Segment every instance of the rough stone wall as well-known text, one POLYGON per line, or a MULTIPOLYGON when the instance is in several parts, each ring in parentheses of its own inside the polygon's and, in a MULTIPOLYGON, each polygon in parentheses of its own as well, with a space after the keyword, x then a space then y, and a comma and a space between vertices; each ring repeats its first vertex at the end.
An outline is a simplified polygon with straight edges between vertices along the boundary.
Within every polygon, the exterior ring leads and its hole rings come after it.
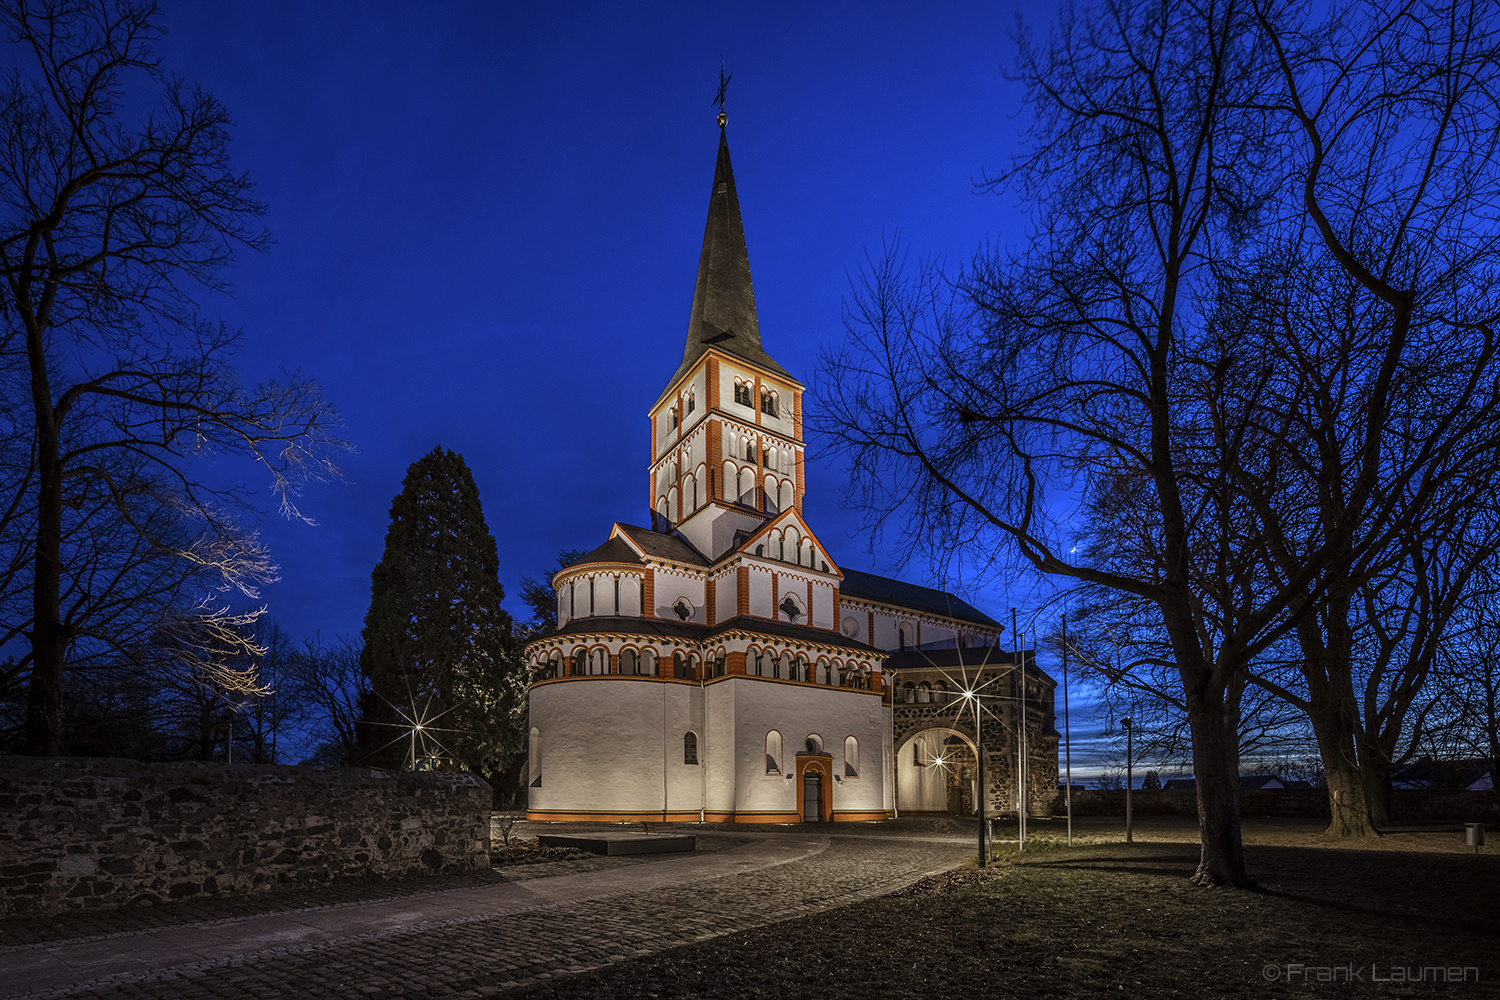
POLYGON ((284 884, 321 884, 336 881, 488 868, 491 790, 474 776, 295 766, 231 765, 200 763, 151 764, 120 760, 0 757, 0 915, 41 914, 162 902, 205 894, 258 891, 284 884))

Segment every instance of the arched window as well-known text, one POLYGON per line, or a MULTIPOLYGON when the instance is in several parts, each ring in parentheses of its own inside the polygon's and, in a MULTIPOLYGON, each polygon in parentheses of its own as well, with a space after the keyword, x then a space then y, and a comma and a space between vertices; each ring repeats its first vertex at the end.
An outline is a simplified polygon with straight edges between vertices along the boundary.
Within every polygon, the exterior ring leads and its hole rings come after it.
POLYGON ((643 649, 640 654, 641 661, 639 669, 640 674, 646 676, 655 676, 657 671, 655 653, 649 649, 643 649))
POLYGON ((900 651, 905 651, 907 648, 907 635, 904 627, 900 627, 898 630, 898 642, 900 651))
POLYGON ((913 705, 916 701, 916 690, 913 682, 907 681, 902 686, 902 702, 913 705))
POLYGON ((640 660, 636 651, 628 648, 621 651, 619 658, 619 672, 623 675, 638 675, 640 671, 640 660))
POLYGON ((775 730, 771 730, 766 734, 765 743, 765 766, 767 774, 781 774, 782 745, 781 734, 775 730))
POLYGON ((604 675, 608 673, 608 658, 606 650, 602 648, 595 648, 589 652, 589 675, 604 675))
POLYGON ((936 701, 939 703, 949 703, 952 699, 952 694, 946 681, 940 680, 936 686, 936 701))
POLYGON ((588 655, 586 649, 580 648, 574 651, 573 657, 572 672, 574 676, 582 676, 587 674, 588 655))
POLYGON ((764 413, 773 417, 777 415, 777 398, 775 393, 768 389, 763 387, 761 391, 761 411, 764 413))
POLYGON ((682 653, 678 652, 673 652, 673 677, 677 679, 685 679, 690 678, 690 671, 686 661, 682 653))
POLYGON ((748 439, 742 439, 744 459, 752 463, 756 461, 756 446, 754 440, 748 439))
POLYGON ((695 394, 689 391, 686 401, 686 413, 692 413, 695 409, 695 394))
POLYGON ((796 659, 794 667, 793 679, 798 681, 805 682, 809 680, 808 667, 808 661, 806 657, 799 655, 796 659))
POLYGON ((747 406, 752 406, 752 396, 750 384, 742 379, 736 378, 734 381, 734 401, 739 404, 747 406))
POLYGON ((859 749, 857 739, 851 735, 844 742, 844 777, 857 777, 859 773, 859 749))
POLYGON ((698 751, 698 742, 697 735, 693 732, 689 731, 684 734, 684 765, 697 765, 699 762, 698 751))
POLYGON ((668 431, 675 430, 679 425, 678 413, 675 406, 669 409, 668 416, 668 431))
POLYGON ((541 737, 538 729, 534 727, 529 731, 528 748, 528 758, 527 762, 529 773, 529 787, 541 787, 541 737))
POLYGON ((924 681, 919 684, 917 693, 918 697, 918 703, 930 703, 932 700, 931 686, 929 682, 924 681))

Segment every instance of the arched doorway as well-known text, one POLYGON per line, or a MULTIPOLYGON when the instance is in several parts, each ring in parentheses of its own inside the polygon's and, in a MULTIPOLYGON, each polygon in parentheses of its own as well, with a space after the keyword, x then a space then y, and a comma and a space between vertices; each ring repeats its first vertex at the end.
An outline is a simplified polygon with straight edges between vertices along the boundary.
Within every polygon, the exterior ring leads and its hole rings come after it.
POLYGON ((803 775, 803 811, 804 822, 821 822, 823 810, 823 800, 822 777, 821 772, 816 769, 807 769, 803 775))

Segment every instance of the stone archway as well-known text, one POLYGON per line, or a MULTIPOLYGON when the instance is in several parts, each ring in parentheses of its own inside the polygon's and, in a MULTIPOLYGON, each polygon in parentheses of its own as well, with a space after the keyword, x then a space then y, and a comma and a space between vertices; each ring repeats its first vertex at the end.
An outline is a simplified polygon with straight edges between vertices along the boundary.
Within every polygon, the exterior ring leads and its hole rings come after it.
POLYGON ((896 750, 896 804, 899 814, 972 816, 974 812, 975 780, 977 757, 975 745, 969 734, 949 726, 931 725, 909 732, 896 750))

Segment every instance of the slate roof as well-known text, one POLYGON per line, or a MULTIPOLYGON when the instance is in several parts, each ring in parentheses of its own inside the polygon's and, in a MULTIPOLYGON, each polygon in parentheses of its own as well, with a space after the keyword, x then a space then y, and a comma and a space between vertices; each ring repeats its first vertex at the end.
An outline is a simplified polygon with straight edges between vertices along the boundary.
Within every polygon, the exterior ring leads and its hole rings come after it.
POLYGON ((736 616, 712 627, 708 634, 712 635, 731 630, 741 630, 801 641, 839 647, 867 653, 876 653, 875 647, 844 637, 840 632, 745 616, 736 616))
POLYGON ((694 565, 707 566, 711 563, 690 544, 676 534, 667 534, 646 528, 621 523, 617 525, 646 555, 694 565))
POLYGON ((579 616, 571 619, 565 625, 537 638, 614 632, 635 635, 656 635, 666 638, 699 640, 708 639, 728 631, 736 630, 843 648, 858 652, 875 653, 873 647, 843 637, 839 632, 744 616, 736 617, 712 626, 663 619, 628 616, 579 616))
POLYGON ((618 536, 612 536, 609 540, 570 564, 568 567, 592 563, 617 563, 638 564, 642 561, 633 548, 618 536))
POLYGON ((846 568, 842 570, 845 577, 840 589, 843 596, 873 601, 994 627, 1000 624, 966 602, 946 592, 846 568))
MULTIPOLYGON (((950 669, 977 668, 1012 665, 1014 661, 1012 651, 995 646, 966 648, 910 649, 886 654, 885 669, 891 671, 930 668, 950 669)), ((1035 662, 1033 650, 1025 650, 1022 657, 1026 672, 1030 676, 1042 679, 1049 683, 1055 683, 1049 674, 1039 668, 1035 662)))
POLYGON ((744 230, 733 177, 726 133, 722 128, 683 361, 666 386, 656 405, 711 346, 801 386, 800 382, 766 354, 761 343, 744 230))

